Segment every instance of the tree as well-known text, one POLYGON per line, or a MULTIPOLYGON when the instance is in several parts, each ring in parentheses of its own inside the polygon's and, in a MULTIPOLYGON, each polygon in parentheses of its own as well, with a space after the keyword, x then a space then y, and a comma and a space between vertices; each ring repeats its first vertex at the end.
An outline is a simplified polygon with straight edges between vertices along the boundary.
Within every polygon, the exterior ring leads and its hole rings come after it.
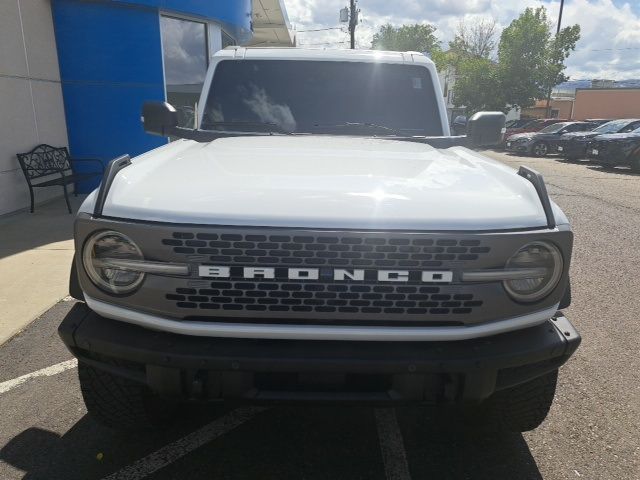
POLYGON ((459 56, 466 57, 478 57, 487 59, 490 58, 496 47, 497 43, 495 38, 496 34, 496 21, 493 19, 482 19, 475 21, 470 24, 462 19, 458 24, 455 36, 453 41, 449 42, 449 51, 459 56))
POLYGON ((496 46, 496 20, 481 19, 467 24, 463 19, 459 22, 454 39, 449 44, 449 49, 446 53, 446 63, 452 67, 455 72, 456 80, 453 89, 453 100, 456 107, 465 106, 468 114, 483 110, 497 110, 506 111, 505 103, 500 86, 500 80, 496 63, 490 60, 496 46))
POLYGON ((427 52, 432 55, 436 51, 441 51, 440 42, 435 35, 436 27, 428 24, 423 24, 403 25, 399 27, 395 27, 390 24, 381 26, 378 32, 374 34, 371 48, 378 50, 427 52))
POLYGON ((456 81, 453 89, 454 97, 454 103, 458 106, 465 106, 468 114, 472 114, 476 112, 486 110, 507 112, 507 103, 501 89, 501 84, 499 76, 499 66, 490 59, 477 56, 470 56, 456 62, 456 81))
POLYGON ((568 80, 570 78, 563 73, 566 67, 564 63, 572 51, 575 50, 575 46, 580 38, 580 25, 574 25, 561 30, 553 39, 548 46, 547 51, 547 69, 544 87, 547 95, 547 111, 549 108, 549 102, 552 90, 555 86, 568 80))
POLYGON ((505 99, 511 106, 526 107, 533 105, 536 99, 544 98, 549 88, 565 79, 564 73, 565 67, 564 62, 575 46, 580 36, 580 29, 578 25, 571 26, 561 30, 557 38, 552 38, 551 27, 545 7, 528 8, 502 32, 498 49, 499 75, 505 99))

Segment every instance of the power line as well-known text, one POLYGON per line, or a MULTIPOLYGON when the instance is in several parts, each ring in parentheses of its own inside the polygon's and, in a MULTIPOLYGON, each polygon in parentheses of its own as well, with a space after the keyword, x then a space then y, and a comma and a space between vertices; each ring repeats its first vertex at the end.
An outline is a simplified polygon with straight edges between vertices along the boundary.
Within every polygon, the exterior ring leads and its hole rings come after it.
POLYGON ((299 46, 319 46, 324 45, 341 44, 345 44, 350 42, 348 41, 336 41, 332 42, 312 43, 299 44, 299 46))
POLYGON ((297 30, 297 34, 298 33, 315 32, 333 30, 342 30, 343 27, 329 27, 327 28, 312 29, 304 30, 297 30))
POLYGON ((619 48, 615 48, 595 49, 590 49, 587 51, 610 51, 629 50, 639 50, 640 48, 640 47, 623 47, 619 48))

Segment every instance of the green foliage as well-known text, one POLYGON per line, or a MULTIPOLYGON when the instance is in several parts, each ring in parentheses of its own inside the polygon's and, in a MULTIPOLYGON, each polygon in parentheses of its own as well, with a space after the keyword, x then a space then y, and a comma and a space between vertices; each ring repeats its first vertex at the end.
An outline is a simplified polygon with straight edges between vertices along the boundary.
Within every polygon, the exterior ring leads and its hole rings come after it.
POLYGON ((469 113, 485 109, 508 110, 508 106, 523 108, 532 106, 537 99, 545 98, 554 86, 566 80, 564 63, 580 38, 580 26, 574 25, 562 29, 556 37, 552 33, 552 27, 544 7, 528 8, 502 32, 498 48, 498 58, 496 63, 481 55, 474 55, 467 42, 458 35, 450 45, 448 56, 449 63, 455 67, 457 74, 454 99, 457 105, 466 105, 469 113))
POLYGON ((555 85, 567 81, 568 77, 564 74, 565 66, 564 62, 575 48, 576 45, 580 38, 580 25, 573 25, 560 30, 559 34, 549 43, 547 50, 547 74, 545 84, 545 91, 550 92, 555 85))
POLYGON ((533 105, 536 99, 544 98, 553 86, 567 79, 564 73, 565 67, 564 62, 575 46, 580 37, 580 27, 576 25, 562 29, 557 37, 553 36, 545 7, 528 8, 503 31, 498 48, 499 74, 506 101, 513 106, 526 107, 533 105))
POLYGON ((435 34, 437 28, 428 24, 423 24, 403 25, 399 27, 394 27, 390 23, 382 26, 378 32, 374 34, 371 48, 378 50, 427 52, 432 54, 435 50, 440 51, 440 43, 435 34))
POLYGON ((545 98, 554 86, 566 80, 564 62, 575 48, 580 36, 580 27, 575 25, 564 28, 555 37, 545 7, 528 8, 502 32, 497 51, 497 62, 492 59, 495 47, 495 20, 480 20, 468 25, 463 22, 459 24, 454 40, 449 43, 449 50, 443 51, 436 36, 436 27, 426 24, 417 24, 395 27, 389 24, 382 26, 373 38, 372 49, 428 52, 440 71, 451 66, 455 71, 454 101, 457 106, 465 105, 469 114, 485 109, 507 111, 511 106, 522 108, 533 105, 537 99, 545 98))
POLYGON ((551 40, 550 25, 547 18, 546 9, 542 7, 536 9, 528 8, 502 32, 498 52, 500 75, 505 94, 512 105, 520 107, 527 107, 534 104, 535 100, 544 96, 544 85, 546 78, 546 57, 548 44, 551 40))
POLYGON ((459 106, 464 105, 468 114, 486 110, 507 112, 507 102, 500 87, 499 69, 496 63, 486 58, 469 56, 457 61, 456 74, 456 82, 453 89, 454 95, 454 103, 459 106))

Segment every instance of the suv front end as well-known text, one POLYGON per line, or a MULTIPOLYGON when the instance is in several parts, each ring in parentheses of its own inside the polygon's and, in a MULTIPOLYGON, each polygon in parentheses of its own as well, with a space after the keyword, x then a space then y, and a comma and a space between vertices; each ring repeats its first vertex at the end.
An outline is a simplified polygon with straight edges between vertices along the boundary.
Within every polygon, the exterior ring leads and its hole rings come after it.
POLYGON ((572 235, 567 226, 512 232, 464 232, 374 231, 180 225, 101 218, 81 213, 76 222, 76 272, 82 298, 59 328, 61 337, 82 363, 139 383, 161 397, 176 400, 298 401, 400 403, 477 404, 500 392, 556 371, 578 347, 581 337, 557 308, 566 306, 572 235))
POLYGON ((75 221, 75 254, 70 291, 79 301, 60 325, 60 336, 79 361, 80 384, 89 412, 102 423, 121 429, 161 423, 184 401, 323 402, 451 404, 484 411, 478 416, 516 431, 532 430, 544 420, 553 400, 558 369, 577 349, 581 337, 560 311, 571 303, 569 275, 573 237, 566 215, 549 199, 541 175, 522 166, 517 172, 462 145, 495 145, 502 141, 504 114, 480 113, 468 119, 468 137, 450 137, 434 64, 418 53, 330 52, 274 49, 222 50, 210 67, 201 101, 201 129, 178 128, 176 110, 167 104, 151 104, 142 111, 147 132, 184 137, 133 159, 125 156, 110 162, 99 189, 87 198, 75 221), (369 82, 367 91, 346 92, 340 81, 344 72, 369 82), (364 110, 361 95, 376 97, 364 110))

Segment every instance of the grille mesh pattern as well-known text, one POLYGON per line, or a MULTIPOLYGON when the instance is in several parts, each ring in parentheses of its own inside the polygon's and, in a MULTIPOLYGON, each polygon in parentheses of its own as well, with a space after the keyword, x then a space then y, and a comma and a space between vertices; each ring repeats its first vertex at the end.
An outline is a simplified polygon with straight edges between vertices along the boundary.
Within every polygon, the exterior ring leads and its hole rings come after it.
POLYGON ((490 247, 482 245, 481 240, 461 240, 442 238, 435 239, 409 235, 393 234, 321 234, 293 236, 289 235, 276 235, 174 232, 171 238, 162 239, 162 244, 171 247, 176 254, 190 255, 194 254, 207 256, 209 261, 217 264, 287 266, 375 267, 400 268, 442 267, 445 263, 473 261, 490 252, 490 247))
POLYGON ((393 314, 424 315, 471 314, 474 307, 480 307, 483 302, 474 298, 474 294, 448 293, 442 287, 430 286, 363 284, 340 284, 320 282, 315 283, 267 281, 254 282, 246 281, 213 281, 209 288, 177 288, 175 293, 167 294, 165 298, 176 302, 176 306, 182 309, 221 310, 240 310, 260 312, 295 312, 393 314))

